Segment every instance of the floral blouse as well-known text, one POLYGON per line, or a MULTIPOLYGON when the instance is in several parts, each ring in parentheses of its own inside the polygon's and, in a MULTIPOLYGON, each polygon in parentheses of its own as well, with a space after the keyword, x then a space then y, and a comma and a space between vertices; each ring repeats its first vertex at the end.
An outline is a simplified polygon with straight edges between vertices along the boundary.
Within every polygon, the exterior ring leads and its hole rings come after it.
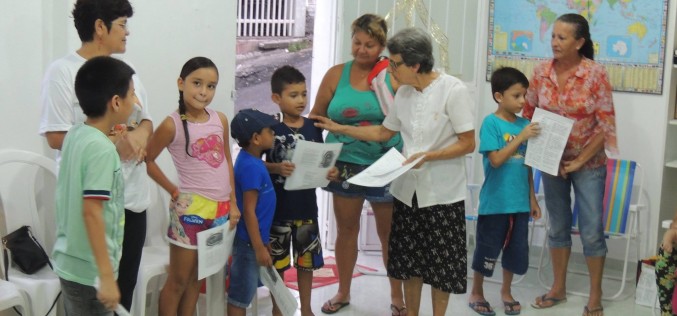
MULTIPOLYGON (((612 91, 606 71, 602 66, 587 58, 583 58, 574 74, 567 79, 564 87, 559 87, 554 67, 554 60, 544 62, 536 67, 528 89, 523 115, 526 119, 531 119, 536 107, 567 117, 575 121, 561 160, 574 160, 597 133, 604 133, 604 148, 614 154, 618 153, 616 138, 615 115, 612 97, 612 91)), ((606 164, 606 155, 604 150, 600 150, 582 167, 586 169, 599 167, 606 164)))

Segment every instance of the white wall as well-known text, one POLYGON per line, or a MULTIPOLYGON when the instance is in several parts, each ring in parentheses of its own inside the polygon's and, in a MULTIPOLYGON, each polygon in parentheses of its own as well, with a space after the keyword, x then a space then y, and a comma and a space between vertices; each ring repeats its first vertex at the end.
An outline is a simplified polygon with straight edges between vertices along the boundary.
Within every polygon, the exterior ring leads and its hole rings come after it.
MULTIPOLYGON (((177 107, 178 93, 176 81, 182 66, 190 57, 205 56, 211 58, 220 69, 220 81, 211 107, 226 114, 230 118, 233 114, 233 102, 230 98, 234 85, 235 51, 235 24, 236 2, 215 0, 191 1, 169 0, 131 0, 135 13, 129 22, 130 32, 125 58, 134 65, 148 93, 150 111, 157 125, 163 118, 177 107)), ((51 0, 47 1, 12 1, 7 3, 4 10, 0 10, 0 83, 3 87, 0 91, 0 113, 4 113, 0 119, 0 148, 17 148, 44 154, 53 158, 54 153, 37 133, 41 108, 39 97, 42 76, 49 63, 79 48, 80 44, 70 13, 74 0, 51 0)), ((165 152, 160 161, 163 166, 173 169, 165 152)))

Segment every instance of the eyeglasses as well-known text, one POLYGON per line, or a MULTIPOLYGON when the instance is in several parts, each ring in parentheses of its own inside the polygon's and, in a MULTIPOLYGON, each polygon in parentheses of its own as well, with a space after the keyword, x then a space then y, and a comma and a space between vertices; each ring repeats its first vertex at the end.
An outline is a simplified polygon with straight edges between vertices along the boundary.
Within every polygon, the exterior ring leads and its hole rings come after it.
POLYGON ((389 63, 390 68, 394 70, 395 69, 396 69, 400 66, 405 63, 404 61, 396 62, 392 60, 390 60, 389 63))

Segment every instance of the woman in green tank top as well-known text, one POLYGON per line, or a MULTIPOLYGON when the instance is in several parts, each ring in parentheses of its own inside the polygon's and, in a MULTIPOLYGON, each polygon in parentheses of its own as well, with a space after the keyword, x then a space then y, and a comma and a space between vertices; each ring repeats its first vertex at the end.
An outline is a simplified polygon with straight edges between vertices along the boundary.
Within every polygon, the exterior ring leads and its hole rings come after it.
MULTIPOLYGON (((369 201, 375 216, 378 235, 381 243, 384 263, 387 267, 388 254, 387 247, 389 240, 393 206, 392 197, 388 191, 388 186, 379 188, 368 188, 350 184, 345 180, 358 173, 377 160, 391 148, 402 149, 402 142, 399 134, 386 142, 361 141, 347 136, 328 133, 325 143, 343 143, 342 151, 338 158, 336 165, 340 173, 340 182, 332 182, 325 190, 333 193, 334 210, 337 226, 337 235, 335 245, 335 254, 339 277, 339 292, 322 306, 322 312, 330 314, 334 313, 348 304, 350 300, 350 289, 353 271, 357 258, 357 243, 361 216, 365 200, 369 201)), ((387 28, 385 21, 381 17, 371 14, 366 14, 353 21, 352 28, 351 52, 354 59, 343 64, 336 65, 329 69, 325 75, 318 91, 311 115, 327 117, 341 124, 358 126, 371 125, 380 125, 385 117, 375 93, 371 89, 367 78, 385 47, 387 28)), ((394 316, 406 315, 401 281, 390 278, 391 294, 390 310, 394 316)), ((388 74, 386 78, 387 84, 392 93, 397 89, 397 85, 388 74)))

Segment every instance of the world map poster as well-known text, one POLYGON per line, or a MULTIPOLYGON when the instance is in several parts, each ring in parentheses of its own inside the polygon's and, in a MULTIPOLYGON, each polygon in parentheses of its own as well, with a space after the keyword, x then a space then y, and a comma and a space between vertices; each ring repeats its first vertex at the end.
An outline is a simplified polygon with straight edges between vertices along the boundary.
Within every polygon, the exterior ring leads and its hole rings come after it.
POLYGON ((488 48, 487 81, 494 70, 505 65, 519 69, 529 77, 533 74, 534 67, 543 61, 552 59, 551 43, 552 28, 558 16, 567 13, 577 13, 587 18, 595 51, 595 60, 606 67, 613 90, 655 94, 662 94, 668 0, 490 0, 488 48))

